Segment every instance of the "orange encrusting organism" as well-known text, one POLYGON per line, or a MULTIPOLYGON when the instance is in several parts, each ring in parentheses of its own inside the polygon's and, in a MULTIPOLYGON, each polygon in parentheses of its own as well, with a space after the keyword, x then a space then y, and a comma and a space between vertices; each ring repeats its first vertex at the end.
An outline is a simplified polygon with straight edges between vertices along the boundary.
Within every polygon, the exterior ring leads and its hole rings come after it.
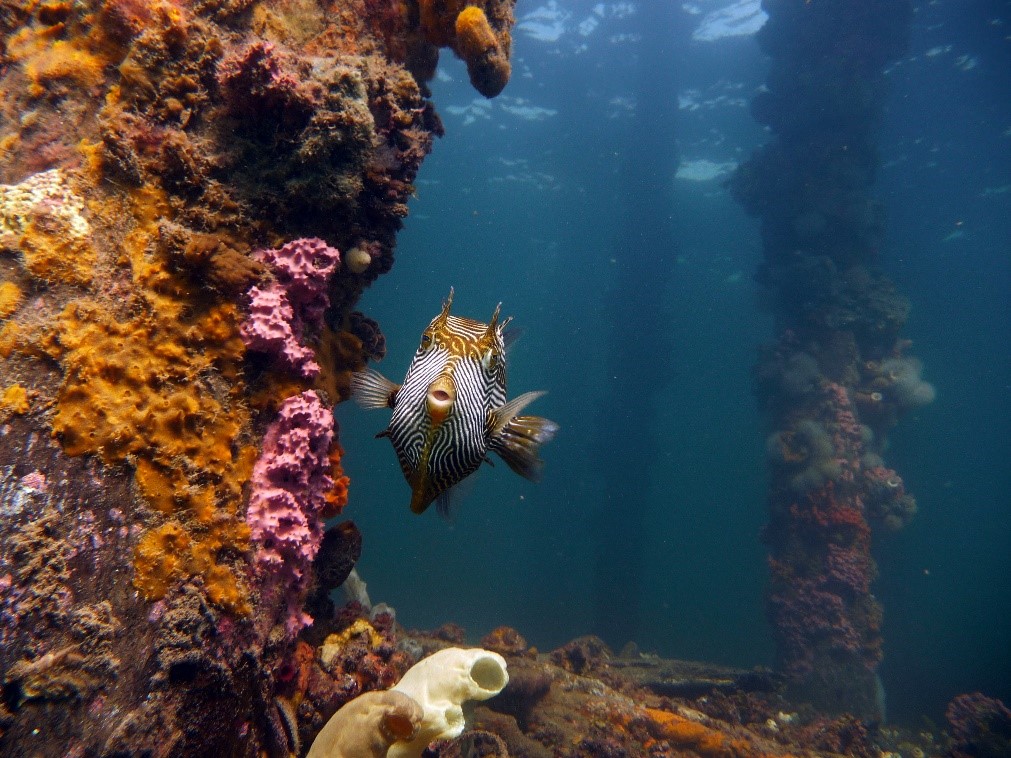
POLYGON ((4 319, 8 318, 15 313, 21 303, 23 296, 21 289, 13 282, 5 281, 0 284, 0 319, 4 319))
POLYGON ((340 444, 335 442, 328 455, 331 466, 331 474, 334 484, 330 491, 325 496, 325 506, 320 514, 322 518, 332 518, 340 514, 347 504, 350 479, 344 472, 340 462, 344 452, 340 444))
POLYGON ((473 6, 468 6, 461 11, 455 21, 456 50, 465 61, 477 58, 498 47, 498 42, 488 22, 486 15, 480 8, 473 6))
POLYGON ((661 747, 661 742, 678 751, 687 751, 703 758, 794 758, 790 753, 764 749, 750 740, 730 735, 713 726, 709 726, 694 719, 664 710, 652 708, 641 708, 630 712, 622 711, 612 714, 618 727, 638 733, 645 729, 644 747, 651 749, 661 747))
POLYGON ((141 539, 135 549, 135 564, 136 576, 134 584, 146 598, 160 598, 164 596, 172 583, 181 576, 185 562, 184 557, 190 547, 190 538, 182 526, 175 522, 170 521, 146 533, 141 539))
POLYGON ((135 191, 131 203, 124 205, 109 198, 106 207, 92 210, 133 218, 136 227, 124 237, 117 262, 129 265, 136 295, 122 314, 98 299, 78 299, 68 303, 38 347, 61 363, 65 376, 57 394, 52 429, 69 455, 96 454, 107 464, 133 463, 138 492, 152 508, 172 520, 150 529, 135 549, 135 585, 147 600, 160 599, 175 580, 200 575, 211 600, 236 613, 250 611, 244 585, 227 560, 247 550, 249 531, 240 515, 242 488, 249 477, 257 452, 255 446, 238 443, 250 421, 238 379, 245 350, 237 332, 241 316, 235 304, 210 300, 165 265, 151 244, 157 233, 157 219, 171 216, 163 192, 150 186, 135 191))
POLYGON ((15 322, 8 322, 0 326, 0 358, 6 359, 10 357, 19 346, 22 340, 21 329, 15 322))
POLYGON ((44 95, 48 89, 58 83, 63 85, 86 90, 96 90, 104 81, 104 68, 110 61, 81 46, 82 39, 70 41, 51 38, 61 28, 57 25, 41 29, 25 27, 12 37, 9 43, 8 52, 12 60, 22 65, 29 82, 29 94, 36 98, 44 95))
POLYGON ((22 415, 26 413, 30 410, 29 396, 27 391, 21 384, 13 384, 4 389, 0 394, 0 423, 4 422, 13 415, 22 415))

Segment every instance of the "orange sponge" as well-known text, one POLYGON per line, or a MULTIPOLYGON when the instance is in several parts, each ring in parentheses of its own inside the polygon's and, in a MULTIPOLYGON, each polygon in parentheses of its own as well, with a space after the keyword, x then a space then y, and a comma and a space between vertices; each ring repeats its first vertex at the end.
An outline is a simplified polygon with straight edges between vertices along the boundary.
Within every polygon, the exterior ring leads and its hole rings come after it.
POLYGON ((0 283, 0 319, 4 319, 9 317, 17 310, 21 303, 23 295, 21 290, 14 282, 5 281, 0 283))
POLYGON ((461 11, 455 20, 456 51, 466 63, 471 83, 479 92, 489 98, 494 97, 502 91, 510 78, 511 70, 508 54, 493 31, 483 10, 475 6, 468 6, 461 11))

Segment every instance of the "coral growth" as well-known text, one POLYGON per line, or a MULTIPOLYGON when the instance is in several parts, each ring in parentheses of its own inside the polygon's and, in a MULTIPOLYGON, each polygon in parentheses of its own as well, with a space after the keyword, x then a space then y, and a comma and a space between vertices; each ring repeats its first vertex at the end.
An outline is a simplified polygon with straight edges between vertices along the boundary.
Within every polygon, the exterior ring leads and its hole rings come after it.
POLYGON ((911 519, 916 505, 899 478, 881 459, 887 433, 903 412, 933 400, 934 389, 920 377, 920 363, 904 354, 909 344, 898 337, 910 307, 877 265, 884 237, 883 210, 869 193, 879 161, 874 134, 884 102, 884 65, 900 55, 907 40, 912 9, 909 0, 859 1, 843 16, 833 3, 768 3, 769 18, 756 37, 771 60, 767 86, 752 101, 752 116, 771 129, 773 137, 736 170, 729 188, 747 212, 761 219, 764 256, 757 275, 781 336, 763 352, 755 369, 756 392, 774 430, 766 445, 772 475, 769 496, 770 522, 764 533, 771 550, 772 583, 768 599, 782 667, 791 675, 795 693, 827 711, 879 718, 878 682, 874 672, 881 657, 880 608, 869 588, 876 570, 870 555, 870 519, 896 529, 911 519))
POLYGON ((91 227, 84 215, 84 202, 70 186, 66 172, 55 168, 30 176, 17 185, 0 185, 0 237, 5 245, 16 249, 22 254, 26 268, 34 277, 44 281, 86 284, 91 280, 96 259, 96 253, 90 241, 91 227))
POLYGON ((945 715, 950 726, 953 743, 949 755, 953 758, 997 758, 1011 753, 1011 711, 999 700, 976 692, 957 696, 949 703, 945 715))
POLYGON ((389 616, 381 614, 371 621, 359 613, 360 609, 346 607, 334 632, 326 636, 315 649, 305 646, 309 655, 292 663, 280 677, 283 694, 299 703, 299 724, 303 740, 308 744, 340 707, 365 692, 391 688, 417 659, 398 645, 397 633, 389 616))
MULTIPOLYGON (((771 501, 771 520, 765 536, 771 547, 769 610, 775 631, 782 668, 796 681, 822 683, 822 676, 858 678, 874 670, 881 658, 880 607, 869 590, 877 570, 870 553, 870 529, 867 518, 868 479, 862 468, 866 455, 866 437, 855 418, 853 405, 843 386, 823 381, 820 391, 811 398, 794 426, 771 437, 769 447, 776 473, 771 501), (848 666, 857 673, 844 673, 848 666)), ((831 710, 845 710, 848 704, 823 697, 821 705, 831 710)), ((874 709, 873 690, 869 690, 868 699, 856 705, 874 709)))
MULTIPOLYGON (((236 438, 244 422, 244 412, 223 394, 202 391, 202 383, 194 380, 210 371, 235 372, 242 354, 235 307, 226 304, 189 314, 185 319, 173 320, 181 305, 173 296, 152 291, 149 297, 163 309, 134 319, 120 319, 97 302, 81 300, 70 303, 55 322, 55 329, 43 340, 42 349, 62 364, 65 372, 51 426, 69 455, 98 454, 109 464, 135 460, 137 488, 157 511, 184 517, 200 535, 185 543, 192 555, 180 561, 172 575, 204 574, 210 594, 215 600, 241 611, 248 608, 238 576, 222 562, 221 553, 245 546, 246 530, 236 518, 241 488, 251 464, 251 449, 236 448, 236 438)), ((166 588, 166 575, 148 576, 146 572, 161 563, 149 555, 157 542, 146 543, 148 558, 138 546, 136 582, 149 599, 159 599, 166 588)), ((138 262, 138 274, 156 279, 162 288, 171 281, 157 265, 138 262)), ((175 541, 167 549, 181 546, 175 541)))

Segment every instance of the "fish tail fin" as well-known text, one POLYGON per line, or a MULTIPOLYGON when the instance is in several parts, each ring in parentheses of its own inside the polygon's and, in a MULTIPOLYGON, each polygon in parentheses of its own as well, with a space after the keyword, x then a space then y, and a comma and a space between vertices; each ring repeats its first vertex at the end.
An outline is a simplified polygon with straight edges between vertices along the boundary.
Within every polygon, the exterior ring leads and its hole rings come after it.
POLYGON ((377 371, 367 367, 364 371, 352 373, 350 381, 351 396, 358 405, 365 409, 390 408, 394 406, 395 396, 400 387, 389 380, 377 371))
POLYGON ((513 471, 531 481, 539 481, 544 465, 538 454, 541 445, 553 439, 559 428, 558 424, 545 418, 534 416, 517 416, 508 421, 493 441, 492 448, 506 463, 513 471))

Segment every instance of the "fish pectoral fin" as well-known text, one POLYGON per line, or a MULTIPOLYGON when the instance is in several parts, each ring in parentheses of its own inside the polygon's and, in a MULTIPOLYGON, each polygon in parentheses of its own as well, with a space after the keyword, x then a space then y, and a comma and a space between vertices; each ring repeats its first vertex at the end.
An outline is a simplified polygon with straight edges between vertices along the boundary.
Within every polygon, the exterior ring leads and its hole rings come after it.
POLYGON ((543 469, 543 463, 538 454, 541 445, 553 439, 559 428, 558 424, 545 418, 533 416, 519 416, 510 420, 492 441, 491 447, 506 463, 513 471, 527 479, 535 482, 539 480, 543 469))
POLYGON ((494 467, 495 465, 494 461, 490 458, 487 456, 485 456, 482 462, 489 465, 490 467, 494 467))
POLYGON ((511 420, 518 416, 525 407, 545 394, 545 391, 535 391, 522 394, 489 413, 489 421, 488 428, 489 438, 493 440, 497 437, 511 420))
POLYGON ((350 381, 351 396, 358 405, 365 409, 394 408, 396 393, 400 390, 400 385, 395 384, 378 372, 368 367, 364 371, 352 373, 350 381))

